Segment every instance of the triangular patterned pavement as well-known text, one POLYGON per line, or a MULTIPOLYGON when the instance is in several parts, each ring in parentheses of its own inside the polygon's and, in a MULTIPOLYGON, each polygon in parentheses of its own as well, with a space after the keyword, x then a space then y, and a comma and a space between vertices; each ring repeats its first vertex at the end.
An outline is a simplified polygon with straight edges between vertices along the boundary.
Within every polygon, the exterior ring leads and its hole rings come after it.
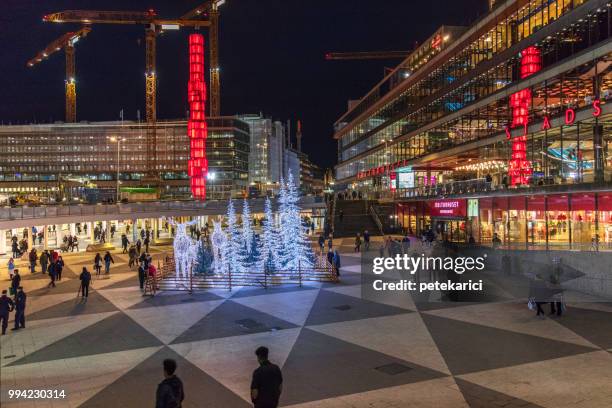
MULTIPOLYGON (((20 389, 27 383, 33 388, 35 383, 39 388, 65 390, 66 399, 55 400, 54 405, 61 407, 69 406, 75 408, 147 358, 153 353, 157 351, 160 347, 145 348, 104 354, 96 356, 85 356, 74 358, 69 358, 59 361, 48 361, 2 368, 2 388, 20 389), (45 381, 32 383, 32 381, 45 381)), ((25 406, 32 406, 33 404, 26 402, 25 406)), ((126 405, 114 405, 114 407, 123 407, 126 405)))
MULTIPOLYGON (((540 337, 591 347, 596 346, 559 323, 566 318, 558 319, 540 319, 532 312, 528 310, 527 305, 522 303, 492 303, 471 305, 451 308, 445 308, 422 313, 461 321, 540 337)), ((612 334, 612 322, 610 328, 612 334)))
POLYGON ((418 313, 405 314, 349 321, 316 326, 308 326, 309 329, 373 350, 441 372, 451 375, 450 372, 434 341, 418 313))
POLYGON ((591 352, 592 348, 577 345, 529 335, 448 319, 422 313, 421 316, 452 373, 456 375, 505 367, 591 352))
POLYGON ((569 307, 564 315, 555 319, 556 322, 564 326, 598 346, 604 349, 612 348, 612 313, 604 311, 592 310, 569 307))
POLYGON ((135 407, 155 407, 155 398, 157 386, 163 379, 163 360, 169 358, 174 359, 177 363, 177 369, 176 374, 183 383, 185 399, 181 407, 186 408, 202 407, 247 408, 251 405, 226 388, 187 360, 168 347, 164 347, 160 350, 126 373, 81 405, 82 408, 135 407))
POLYGON ((121 351, 163 345, 160 341, 122 312, 118 312, 98 322, 59 340, 10 364, 15 365, 62 359, 121 351))
POLYGON ((312 308, 305 325, 318 325, 345 321, 401 314, 406 313, 411 313, 411 311, 404 309, 374 302, 325 290, 321 290, 312 308))
POLYGON ((539 405, 531 403, 515 397, 495 391, 470 382, 455 377, 455 381, 464 397, 470 408, 476 408, 505 407, 538 408, 544 408, 539 405))
POLYGON ((108 312, 110 313, 88 314, 80 316, 76 319, 73 317, 65 317, 27 322, 27 329, 13 332, 9 335, 0 337, 0 365, 6 365, 58 341, 99 321, 117 312, 108 312))
POLYGON ((129 308, 137 304, 141 303, 149 297, 143 297, 141 290, 137 287, 129 287, 127 288, 103 289, 96 292, 101 295, 108 300, 119 309, 124 310, 129 308))
POLYGON ((120 310, 105 298, 95 291, 90 291, 87 299, 86 300, 81 297, 75 297, 44 309, 38 311, 27 316, 27 320, 35 320, 55 318, 59 317, 76 316, 86 314, 110 312, 120 310))
POLYGON ((227 300, 213 311, 200 320, 174 340, 173 344, 227 337, 292 328, 298 327, 296 325, 270 315, 242 305, 231 300, 227 300))
POLYGON ((49 287, 45 286, 41 288, 28 292, 28 295, 33 296, 40 296, 50 294, 64 294, 73 293, 76 298, 78 289, 80 288, 80 279, 65 279, 61 281, 56 281, 56 287, 49 287))
POLYGON ((295 328, 270 332, 264 332, 255 334, 172 345, 171 348, 235 393, 250 402, 250 384, 253 370, 258 366, 254 351, 260 346, 267 346, 270 351, 270 361, 282 367, 291 351, 302 328, 295 328))
POLYGON ((281 401, 283 405, 295 404, 340 396, 444 377, 445 374, 372 350, 315 332, 307 328, 303 328, 287 360, 282 368, 285 381, 281 401))
POLYGON ((300 326, 304 325, 307 318, 314 303, 318 296, 318 290, 304 290, 302 291, 284 292, 272 294, 265 296, 258 296, 237 298, 233 296, 232 301, 239 303, 243 305, 268 314, 300 326))
POLYGON ((277 286, 269 286, 268 288, 258 287, 244 287, 232 294, 231 298, 233 299, 245 297, 249 297, 265 295, 270 295, 280 293, 288 293, 309 291, 318 289, 319 288, 313 285, 305 284, 303 286, 295 285, 291 285, 287 285, 277 286))
POLYGON ((123 311, 152 334, 156 336, 162 343, 168 344, 225 301, 225 299, 205 302, 200 302, 159 307, 152 307, 131 309, 123 311))
POLYGON ((132 309, 169 306, 174 305, 182 305, 190 303, 205 302, 215 300, 220 300, 225 298, 207 291, 205 292, 196 292, 191 294, 187 293, 181 293, 177 294, 173 292, 168 293, 162 292, 154 296, 149 296, 142 298, 142 301, 137 303, 130 307, 132 309))

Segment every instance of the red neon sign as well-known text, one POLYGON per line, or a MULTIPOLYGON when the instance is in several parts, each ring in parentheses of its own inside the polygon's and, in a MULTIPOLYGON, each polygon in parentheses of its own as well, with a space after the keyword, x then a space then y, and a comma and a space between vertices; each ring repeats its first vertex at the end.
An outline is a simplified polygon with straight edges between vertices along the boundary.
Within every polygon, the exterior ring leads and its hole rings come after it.
POLYGON ((195 199, 205 200, 206 196, 206 179, 208 172, 208 165, 206 157, 206 149, 207 127, 205 114, 206 98, 206 86, 204 74, 204 37, 200 34, 191 34, 189 37, 189 66, 190 70, 188 86, 188 101, 190 105, 190 114, 188 124, 188 134, 190 141, 190 158, 188 162, 188 173, 190 180, 192 194, 195 199))
POLYGON ((575 113, 574 109, 570 108, 568 108, 565 113, 565 123, 568 125, 570 125, 574 123, 575 119, 575 113))
POLYGON ((594 100, 592 105, 593 107, 593 115, 594 117, 598 117, 600 116, 602 112, 601 107, 601 102, 599 99, 595 99, 597 100, 594 100))

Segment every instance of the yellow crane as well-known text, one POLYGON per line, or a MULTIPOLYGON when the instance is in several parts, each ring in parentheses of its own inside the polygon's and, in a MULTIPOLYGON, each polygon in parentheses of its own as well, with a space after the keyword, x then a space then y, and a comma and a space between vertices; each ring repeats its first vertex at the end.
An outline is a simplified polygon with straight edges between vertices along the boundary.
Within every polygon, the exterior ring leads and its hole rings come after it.
POLYGON ((65 56, 65 66, 66 70, 65 85, 65 120, 68 124, 76 122, 76 77, 75 54, 75 44, 82 38, 88 35, 91 30, 90 26, 83 26, 80 30, 73 32, 69 32, 63 35, 52 42, 43 50, 27 62, 27 67, 33 67, 47 58, 56 52, 64 50, 65 56))

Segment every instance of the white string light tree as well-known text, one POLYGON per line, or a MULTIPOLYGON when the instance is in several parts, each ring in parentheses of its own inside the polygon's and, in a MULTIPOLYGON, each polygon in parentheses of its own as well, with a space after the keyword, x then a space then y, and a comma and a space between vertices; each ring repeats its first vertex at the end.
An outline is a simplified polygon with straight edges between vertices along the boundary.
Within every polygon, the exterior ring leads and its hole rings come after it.
POLYGON ((247 267, 251 265, 253 257, 253 252, 254 232, 253 232, 251 216, 249 205, 247 200, 245 198, 243 202, 242 223, 241 238, 244 245, 245 250, 244 257, 244 266, 247 267))
POLYGON ((244 252, 245 254, 244 244, 241 233, 238 229, 236 214, 232 198, 229 201, 227 213, 227 223, 228 225, 226 234, 227 236, 228 244, 222 252, 222 256, 227 263, 230 269, 232 274, 242 274, 246 272, 245 263, 245 259, 244 252))
POLYGON ((300 209, 298 205, 299 195, 291 171, 289 173, 286 184, 282 186, 279 196, 279 231, 282 248, 279 252, 279 263, 282 268, 289 271, 294 271, 307 269, 311 269, 314 265, 313 261, 314 257, 312 249, 305 232, 300 215, 300 209))
POLYGON ((227 253, 228 240, 226 235, 222 228, 222 221, 213 221, 213 231, 211 235, 211 241, 213 256, 212 270, 217 274, 222 275, 227 273, 229 268, 229 264, 223 255, 227 253))
POLYGON ((272 210, 272 205, 270 199, 266 197, 264 209, 264 217, 261 238, 259 244, 259 256, 256 265, 258 271, 273 272, 276 266, 274 262, 278 253, 278 247, 279 235, 274 222, 274 216, 272 210))

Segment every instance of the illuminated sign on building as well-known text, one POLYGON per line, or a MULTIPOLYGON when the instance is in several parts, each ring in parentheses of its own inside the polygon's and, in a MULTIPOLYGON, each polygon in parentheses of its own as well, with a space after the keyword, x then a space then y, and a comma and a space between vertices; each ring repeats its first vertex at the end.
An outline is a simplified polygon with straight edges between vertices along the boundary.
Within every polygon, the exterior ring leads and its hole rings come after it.
POLYGON ((454 200, 437 200, 429 202, 430 216, 432 217, 455 218, 465 218, 467 213, 466 203, 466 199, 458 199, 454 200))

